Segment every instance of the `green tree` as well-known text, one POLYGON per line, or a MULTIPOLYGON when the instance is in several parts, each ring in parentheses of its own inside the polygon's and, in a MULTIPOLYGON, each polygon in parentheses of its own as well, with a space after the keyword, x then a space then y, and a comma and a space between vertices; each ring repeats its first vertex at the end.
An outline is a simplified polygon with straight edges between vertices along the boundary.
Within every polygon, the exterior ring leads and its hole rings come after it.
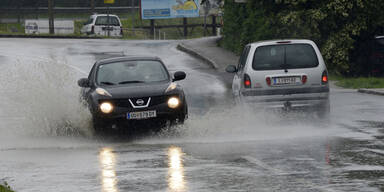
POLYGON ((268 39, 303 38, 314 40, 320 47, 329 69, 336 73, 349 75, 366 74, 370 64, 365 60, 360 58, 366 58, 369 50, 369 40, 376 35, 383 34, 384 18, 384 1, 366 0, 325 0, 321 1, 315 0, 250 0, 245 4, 236 3, 231 0, 225 0, 224 33, 223 45, 232 50, 239 53, 244 45, 251 42, 268 39))

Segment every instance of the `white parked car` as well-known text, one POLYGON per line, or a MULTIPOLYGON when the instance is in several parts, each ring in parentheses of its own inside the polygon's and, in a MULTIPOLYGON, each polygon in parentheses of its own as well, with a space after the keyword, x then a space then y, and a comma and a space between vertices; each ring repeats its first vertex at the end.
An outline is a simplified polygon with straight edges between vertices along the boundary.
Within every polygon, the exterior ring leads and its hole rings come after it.
POLYGON ((237 103, 244 103, 248 105, 251 103, 260 104, 267 108, 298 109, 305 109, 313 107, 320 117, 327 117, 330 110, 329 94, 328 75, 327 69, 322 56, 318 48, 314 42, 309 40, 274 40, 272 41, 265 41, 248 44, 244 49, 239 61, 238 66, 231 65, 226 68, 226 72, 235 73, 232 86, 233 94, 237 103))
POLYGON ((122 25, 120 20, 118 16, 114 15, 100 14, 95 14, 90 16, 89 20, 85 23, 80 32, 84 34, 91 35, 108 36, 109 32, 109 36, 116 37, 121 37, 123 34, 122 25))

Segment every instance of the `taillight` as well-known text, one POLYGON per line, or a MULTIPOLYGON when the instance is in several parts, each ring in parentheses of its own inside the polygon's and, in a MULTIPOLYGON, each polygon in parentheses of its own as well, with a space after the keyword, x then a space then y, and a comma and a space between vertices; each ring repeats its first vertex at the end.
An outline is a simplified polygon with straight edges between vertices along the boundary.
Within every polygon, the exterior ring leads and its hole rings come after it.
POLYGON ((303 75, 301 79, 303 85, 304 84, 307 82, 307 76, 305 75, 303 75))
POLYGON ((92 26, 91 29, 91 34, 94 34, 95 32, 94 26, 92 26))
POLYGON ((250 77, 246 74, 244 74, 244 87, 247 88, 251 88, 251 81, 250 77))
POLYGON ((266 82, 268 86, 271 86, 271 78, 270 77, 266 77, 266 82))
POLYGON ((322 77, 321 82, 323 85, 328 83, 328 75, 327 71, 325 71, 322 73, 322 77))

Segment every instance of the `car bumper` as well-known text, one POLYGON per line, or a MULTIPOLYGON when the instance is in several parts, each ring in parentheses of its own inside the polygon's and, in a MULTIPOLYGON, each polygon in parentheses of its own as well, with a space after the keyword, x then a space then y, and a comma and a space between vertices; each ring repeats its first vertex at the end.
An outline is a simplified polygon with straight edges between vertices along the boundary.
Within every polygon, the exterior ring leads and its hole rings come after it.
POLYGON ((266 108, 282 108, 301 109, 313 107, 315 108, 322 105, 329 103, 329 88, 325 88, 318 92, 300 93, 301 92, 296 93, 286 94, 268 94, 264 95, 260 94, 254 94, 250 93, 242 94, 238 97, 237 101, 247 105, 255 105, 259 107, 266 108))
POLYGON ((100 111, 97 111, 93 113, 93 117, 99 120, 107 122, 132 122, 147 121, 166 120, 170 120, 176 118, 181 114, 185 113, 184 108, 185 108, 184 104, 182 104, 176 108, 175 109, 169 108, 167 104, 163 103, 158 105, 144 108, 133 108, 119 107, 115 107, 113 111, 109 114, 105 114, 100 111), (127 117, 129 113, 134 112, 143 112, 145 111, 156 111, 156 117, 147 118, 139 119, 128 119, 127 117))

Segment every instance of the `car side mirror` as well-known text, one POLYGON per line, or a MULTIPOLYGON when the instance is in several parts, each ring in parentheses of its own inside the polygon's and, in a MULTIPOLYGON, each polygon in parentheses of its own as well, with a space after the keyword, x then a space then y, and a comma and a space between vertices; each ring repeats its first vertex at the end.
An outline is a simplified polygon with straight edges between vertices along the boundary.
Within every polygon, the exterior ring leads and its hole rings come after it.
POLYGON ((228 65, 230 66, 227 66, 225 70, 226 70, 226 72, 230 73, 234 73, 238 71, 239 70, 235 67, 237 66, 232 65, 228 65))
POLYGON ((177 81, 182 80, 186 78, 186 73, 182 71, 178 71, 174 73, 174 76, 173 81, 177 81))
POLYGON ((83 88, 90 87, 90 83, 88 79, 89 78, 83 78, 78 80, 78 85, 81 87, 85 87, 83 88))

